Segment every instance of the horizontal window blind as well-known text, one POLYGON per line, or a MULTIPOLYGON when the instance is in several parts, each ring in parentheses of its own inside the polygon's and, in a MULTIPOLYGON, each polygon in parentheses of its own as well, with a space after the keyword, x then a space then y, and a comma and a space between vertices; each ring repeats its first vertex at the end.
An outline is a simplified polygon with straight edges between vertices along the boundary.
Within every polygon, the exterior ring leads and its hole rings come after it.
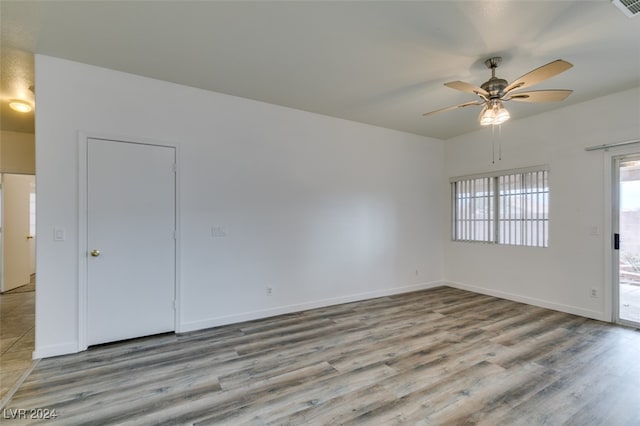
POLYGON ((544 247, 548 247, 548 221, 549 201, 548 168, 540 167, 451 179, 453 207, 452 236, 454 241, 475 241, 491 243, 544 247))
POLYGON ((453 187, 455 203, 454 239, 464 241, 481 241, 490 242, 493 240, 494 228, 494 210, 495 180, 492 178, 479 178, 454 182, 453 187))

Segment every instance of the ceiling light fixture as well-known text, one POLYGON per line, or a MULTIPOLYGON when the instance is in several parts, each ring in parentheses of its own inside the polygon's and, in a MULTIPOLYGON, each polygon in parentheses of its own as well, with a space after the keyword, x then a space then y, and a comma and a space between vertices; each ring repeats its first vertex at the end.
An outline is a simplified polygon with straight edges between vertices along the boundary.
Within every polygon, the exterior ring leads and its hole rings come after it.
POLYGON ((479 121, 482 126, 493 125, 498 125, 503 123, 507 121, 510 117, 508 110, 504 106, 500 99, 492 99, 484 106, 479 116, 479 121))
POLYGON ((16 111, 23 113, 27 113, 32 111, 33 110, 33 106, 28 102, 27 101, 14 99, 9 102, 9 107, 16 111))

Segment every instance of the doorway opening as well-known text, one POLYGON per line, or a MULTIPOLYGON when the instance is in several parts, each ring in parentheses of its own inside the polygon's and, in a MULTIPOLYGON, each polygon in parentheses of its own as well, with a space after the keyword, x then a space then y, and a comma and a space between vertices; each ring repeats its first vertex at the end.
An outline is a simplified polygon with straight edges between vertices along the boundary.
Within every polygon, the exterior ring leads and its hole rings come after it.
POLYGON ((10 292, 33 291, 33 284, 35 276, 35 204, 36 200, 35 189, 35 175, 4 173, 0 175, 1 185, 0 195, 1 243, 0 292, 5 293, 10 292))
POLYGON ((614 248, 613 252, 614 278, 614 303, 617 322, 622 324, 640 328, 640 154, 636 154, 618 157, 614 159, 614 207, 613 216, 614 248))
POLYGON ((0 173, 0 330, 0 395, 0 401, 4 401, 10 394, 14 386, 32 367, 32 355, 35 345, 35 216, 36 201, 35 188, 35 176, 26 174, 0 173))

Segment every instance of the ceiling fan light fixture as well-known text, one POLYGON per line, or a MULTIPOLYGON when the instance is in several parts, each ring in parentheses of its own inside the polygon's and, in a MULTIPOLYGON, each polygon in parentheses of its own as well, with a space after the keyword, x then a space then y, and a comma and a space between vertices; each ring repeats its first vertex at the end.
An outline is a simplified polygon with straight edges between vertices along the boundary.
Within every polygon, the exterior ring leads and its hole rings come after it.
POLYGON ((28 102, 23 100, 15 99, 14 99, 9 102, 9 107, 14 110, 18 112, 25 113, 31 112, 33 110, 33 106, 28 102))
POLYGON ((479 121, 480 125, 484 126, 493 125, 498 125, 503 123, 507 121, 510 117, 508 110, 504 107, 503 103, 498 99, 494 99, 484 106, 479 116, 479 121))
POLYGON ((490 108, 486 105, 485 105, 482 110, 479 116, 479 121, 480 125, 485 126, 492 125, 495 118, 495 112, 490 108))
POLYGON ((496 116, 493 124, 496 125, 501 124, 505 122, 510 119, 510 114, 506 108, 502 107, 498 112, 496 116))

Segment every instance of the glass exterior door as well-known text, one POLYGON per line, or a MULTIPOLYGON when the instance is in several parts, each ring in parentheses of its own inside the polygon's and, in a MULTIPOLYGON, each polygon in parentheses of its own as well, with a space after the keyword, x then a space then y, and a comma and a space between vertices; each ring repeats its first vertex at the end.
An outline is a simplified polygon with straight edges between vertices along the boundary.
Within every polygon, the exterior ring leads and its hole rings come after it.
POLYGON ((616 179, 617 199, 616 208, 614 212, 614 222, 617 218, 617 226, 614 226, 614 251, 614 260, 618 270, 616 275, 618 279, 617 290, 618 323, 640 327, 640 155, 620 158, 616 162, 616 170, 618 178, 616 179))

